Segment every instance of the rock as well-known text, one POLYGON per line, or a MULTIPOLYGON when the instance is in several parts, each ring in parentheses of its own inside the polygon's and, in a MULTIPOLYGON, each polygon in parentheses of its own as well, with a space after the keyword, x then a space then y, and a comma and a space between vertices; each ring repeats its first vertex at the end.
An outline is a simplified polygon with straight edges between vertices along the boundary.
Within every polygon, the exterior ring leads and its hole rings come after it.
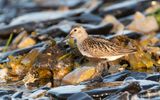
POLYGON ((8 94, 13 94, 17 91, 13 90, 4 90, 8 92, 8 94))
POLYGON ((129 76, 130 76, 138 80, 143 79, 145 79, 147 77, 147 73, 142 72, 130 71, 129 70, 130 74, 129 76))
POLYGON ((26 31, 23 31, 17 35, 12 41, 13 46, 14 45, 17 45, 20 41, 28 36, 28 35, 26 31))
POLYGON ((67 11, 48 11, 34 12, 25 14, 21 16, 19 16, 15 18, 11 21, 10 25, 18 25, 23 23, 36 22, 41 22, 49 20, 56 20, 69 16, 75 15, 81 13, 86 9, 83 8, 81 9, 79 9, 67 11))
MULTIPOLYGON (((146 99, 151 99, 155 100, 152 98, 156 97, 160 97, 159 90, 160 92, 160 86, 156 86, 152 87, 146 90, 142 90, 139 94, 138 92, 138 97, 146 99)), ((156 100, 158 100, 157 98, 156 100)))
POLYGON ((41 86, 43 87, 37 88, 34 90, 32 90, 32 93, 37 91, 40 90, 46 90, 47 91, 51 89, 52 88, 45 86, 41 86))
POLYGON ((36 43, 36 42, 33 38, 29 37, 28 37, 24 39, 18 44, 18 48, 23 48, 35 45, 36 43))
POLYGON ((160 80, 160 74, 154 74, 152 75, 151 75, 145 78, 147 79, 145 80, 149 80, 159 82, 160 80))
POLYGON ((5 95, 1 97, 0 100, 12 100, 10 96, 9 95, 5 95))
POLYGON ((149 16, 145 17, 142 13, 138 12, 137 12, 134 17, 134 18, 133 22, 129 25, 128 24, 128 29, 132 30, 137 32, 148 33, 155 31, 157 31, 159 27, 157 22, 155 18, 153 16, 149 16))
POLYGON ((159 83, 154 81, 147 80, 141 79, 142 80, 137 80, 131 77, 127 77, 124 82, 128 83, 129 81, 129 83, 132 82, 138 82, 142 88, 144 90, 148 89, 154 86, 159 86, 159 83))
POLYGON ((31 98, 36 99, 37 98, 45 95, 47 91, 45 90, 37 90, 37 91, 33 93, 30 95, 28 96, 31 98))
POLYGON ((50 90, 52 88, 45 86, 40 88, 43 90, 50 90))
POLYGON ((80 93, 76 93, 70 96, 67 100, 93 100, 93 98, 87 94, 83 92, 78 92, 80 93))
POLYGON ((103 78, 103 82, 110 82, 119 81, 123 81, 129 74, 130 76, 130 72, 128 71, 124 71, 122 72, 117 73, 110 75, 106 76, 103 78))
POLYGON ((5 82, 6 82, 6 78, 8 75, 7 76, 8 70, 7 68, 2 68, 4 69, 0 69, 0 83, 5 82))
MULTIPOLYGON (((78 18, 76 15, 75 19, 83 23, 97 23, 97 24, 102 21, 102 18, 100 16, 89 13, 83 13, 85 14, 81 14, 78 18)), ((73 18, 74 18, 74 17, 73 16, 73 18)))
POLYGON ((124 84, 123 88, 117 91, 118 92, 123 92, 127 91, 131 94, 135 94, 139 93, 142 89, 140 83, 136 81, 134 81, 130 83, 127 83, 127 85, 124 84))
POLYGON ((98 83, 91 88, 91 85, 90 88, 86 91, 85 92, 83 88, 83 91, 91 96, 95 99, 103 98, 105 97, 114 95, 119 93, 126 92, 124 91, 128 92, 133 95, 134 94, 139 93, 140 90, 141 92, 141 88, 139 83, 135 81, 135 82, 128 83, 120 85, 116 86, 118 85, 112 87, 110 86, 106 86, 111 83, 109 82, 108 82, 102 85, 99 83, 98 83), (96 89, 93 89, 94 88, 96 89))
POLYGON ((55 88, 52 89, 48 91, 48 95, 54 98, 61 99, 59 100, 63 99, 67 99, 72 95, 76 93, 82 92, 82 91, 86 93, 95 99, 102 98, 103 98, 110 95, 115 94, 122 92, 128 91, 130 94, 134 94, 138 93, 141 89, 141 88, 138 82, 134 81, 130 83, 126 83, 121 86, 117 85, 119 86, 112 86, 114 87, 108 86, 109 82, 105 83, 102 85, 99 83, 92 85, 94 84, 86 85, 79 85, 75 86, 73 85, 63 86, 55 88))
POLYGON ((110 15, 107 15, 103 18, 105 19, 101 22, 112 23, 113 24, 113 28, 111 32, 118 34, 116 35, 121 35, 123 33, 124 29, 125 28, 123 24, 118 21, 120 20, 117 20, 114 16, 110 15))
POLYGON ((49 97, 43 97, 35 99, 36 100, 50 100, 49 97))
POLYGON ((13 98, 22 98, 23 92, 17 92, 13 94, 12 97, 13 98))
POLYGON ((40 6, 47 7, 54 7, 54 8, 62 6, 72 7, 76 7, 77 5, 81 5, 80 4, 85 2, 85 0, 73 0, 75 1, 69 0, 62 1, 56 0, 44 0, 46 1, 42 0, 34 0, 35 3, 40 6))
POLYGON ((144 2, 141 2, 144 0, 140 1, 142 0, 138 1, 140 0, 136 1, 127 1, 129 0, 125 1, 113 4, 111 6, 107 6, 101 9, 100 10, 100 14, 105 15, 110 14, 118 18, 127 16, 131 15, 135 12, 137 7, 141 7, 140 6, 139 4, 143 5, 141 4, 143 3, 144 6, 144 2))
POLYGON ((120 93, 109 96, 103 99, 104 100, 129 100, 130 99, 130 95, 132 95, 128 92, 120 92, 120 93))
POLYGON ((81 90, 86 88, 86 85, 76 85, 78 86, 72 85, 68 85, 66 86, 62 86, 50 89, 48 92, 48 95, 52 97, 56 97, 61 100, 61 99, 65 99, 72 95, 72 94, 77 93, 83 91, 81 90))
POLYGON ((0 90, 0 96, 11 94, 12 94, 9 89, 9 91, 7 90, 0 90))
POLYGON ((29 53, 25 55, 23 59, 21 61, 22 64, 26 66, 30 66, 33 65, 40 53, 39 51, 41 50, 34 48, 36 49, 32 49, 29 53))
POLYGON ((93 77, 93 76, 96 72, 96 71, 95 67, 80 67, 82 68, 78 68, 73 71, 65 76, 62 80, 63 83, 68 84, 77 84, 81 82, 89 79, 93 77))

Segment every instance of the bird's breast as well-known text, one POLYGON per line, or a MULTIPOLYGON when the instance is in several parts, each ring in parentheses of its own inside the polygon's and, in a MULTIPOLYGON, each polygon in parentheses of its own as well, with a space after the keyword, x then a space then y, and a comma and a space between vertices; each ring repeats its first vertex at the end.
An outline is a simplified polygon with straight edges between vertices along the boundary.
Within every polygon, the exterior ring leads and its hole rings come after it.
POLYGON ((80 52, 83 56, 92 57, 93 57, 90 53, 88 49, 82 44, 84 43, 80 43, 78 44, 77 45, 77 46, 80 52))

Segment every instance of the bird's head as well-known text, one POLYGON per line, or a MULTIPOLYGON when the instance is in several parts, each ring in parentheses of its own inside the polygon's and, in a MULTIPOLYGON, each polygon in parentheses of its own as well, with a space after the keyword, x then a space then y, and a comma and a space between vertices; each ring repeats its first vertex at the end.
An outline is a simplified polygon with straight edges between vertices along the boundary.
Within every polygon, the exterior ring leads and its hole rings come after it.
POLYGON ((66 38, 66 39, 69 38, 73 38, 78 41, 79 40, 80 40, 86 37, 87 35, 88 37, 88 35, 85 29, 81 26, 74 26, 71 30, 69 34, 66 38))

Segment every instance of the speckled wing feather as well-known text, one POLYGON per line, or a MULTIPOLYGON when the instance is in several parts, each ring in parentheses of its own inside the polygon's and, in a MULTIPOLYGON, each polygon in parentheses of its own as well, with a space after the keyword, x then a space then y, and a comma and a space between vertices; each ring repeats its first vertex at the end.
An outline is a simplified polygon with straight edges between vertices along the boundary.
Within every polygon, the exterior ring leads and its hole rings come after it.
POLYGON ((81 50, 82 48, 84 52, 86 52, 85 56, 86 55, 92 57, 98 57, 103 58, 107 56, 109 57, 110 56, 116 56, 123 55, 133 52, 135 52, 131 49, 124 49, 124 48, 113 43, 106 39, 98 37, 99 38, 95 37, 89 37, 88 39, 84 40, 82 44, 81 45, 81 50))

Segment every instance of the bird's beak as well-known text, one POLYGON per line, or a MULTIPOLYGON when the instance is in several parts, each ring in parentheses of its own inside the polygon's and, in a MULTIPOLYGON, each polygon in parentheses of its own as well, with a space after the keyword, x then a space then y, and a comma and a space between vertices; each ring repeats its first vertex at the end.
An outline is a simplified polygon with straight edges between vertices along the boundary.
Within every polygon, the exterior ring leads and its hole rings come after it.
POLYGON ((63 43, 66 39, 67 40, 70 38, 70 34, 66 36, 62 41, 63 43))

